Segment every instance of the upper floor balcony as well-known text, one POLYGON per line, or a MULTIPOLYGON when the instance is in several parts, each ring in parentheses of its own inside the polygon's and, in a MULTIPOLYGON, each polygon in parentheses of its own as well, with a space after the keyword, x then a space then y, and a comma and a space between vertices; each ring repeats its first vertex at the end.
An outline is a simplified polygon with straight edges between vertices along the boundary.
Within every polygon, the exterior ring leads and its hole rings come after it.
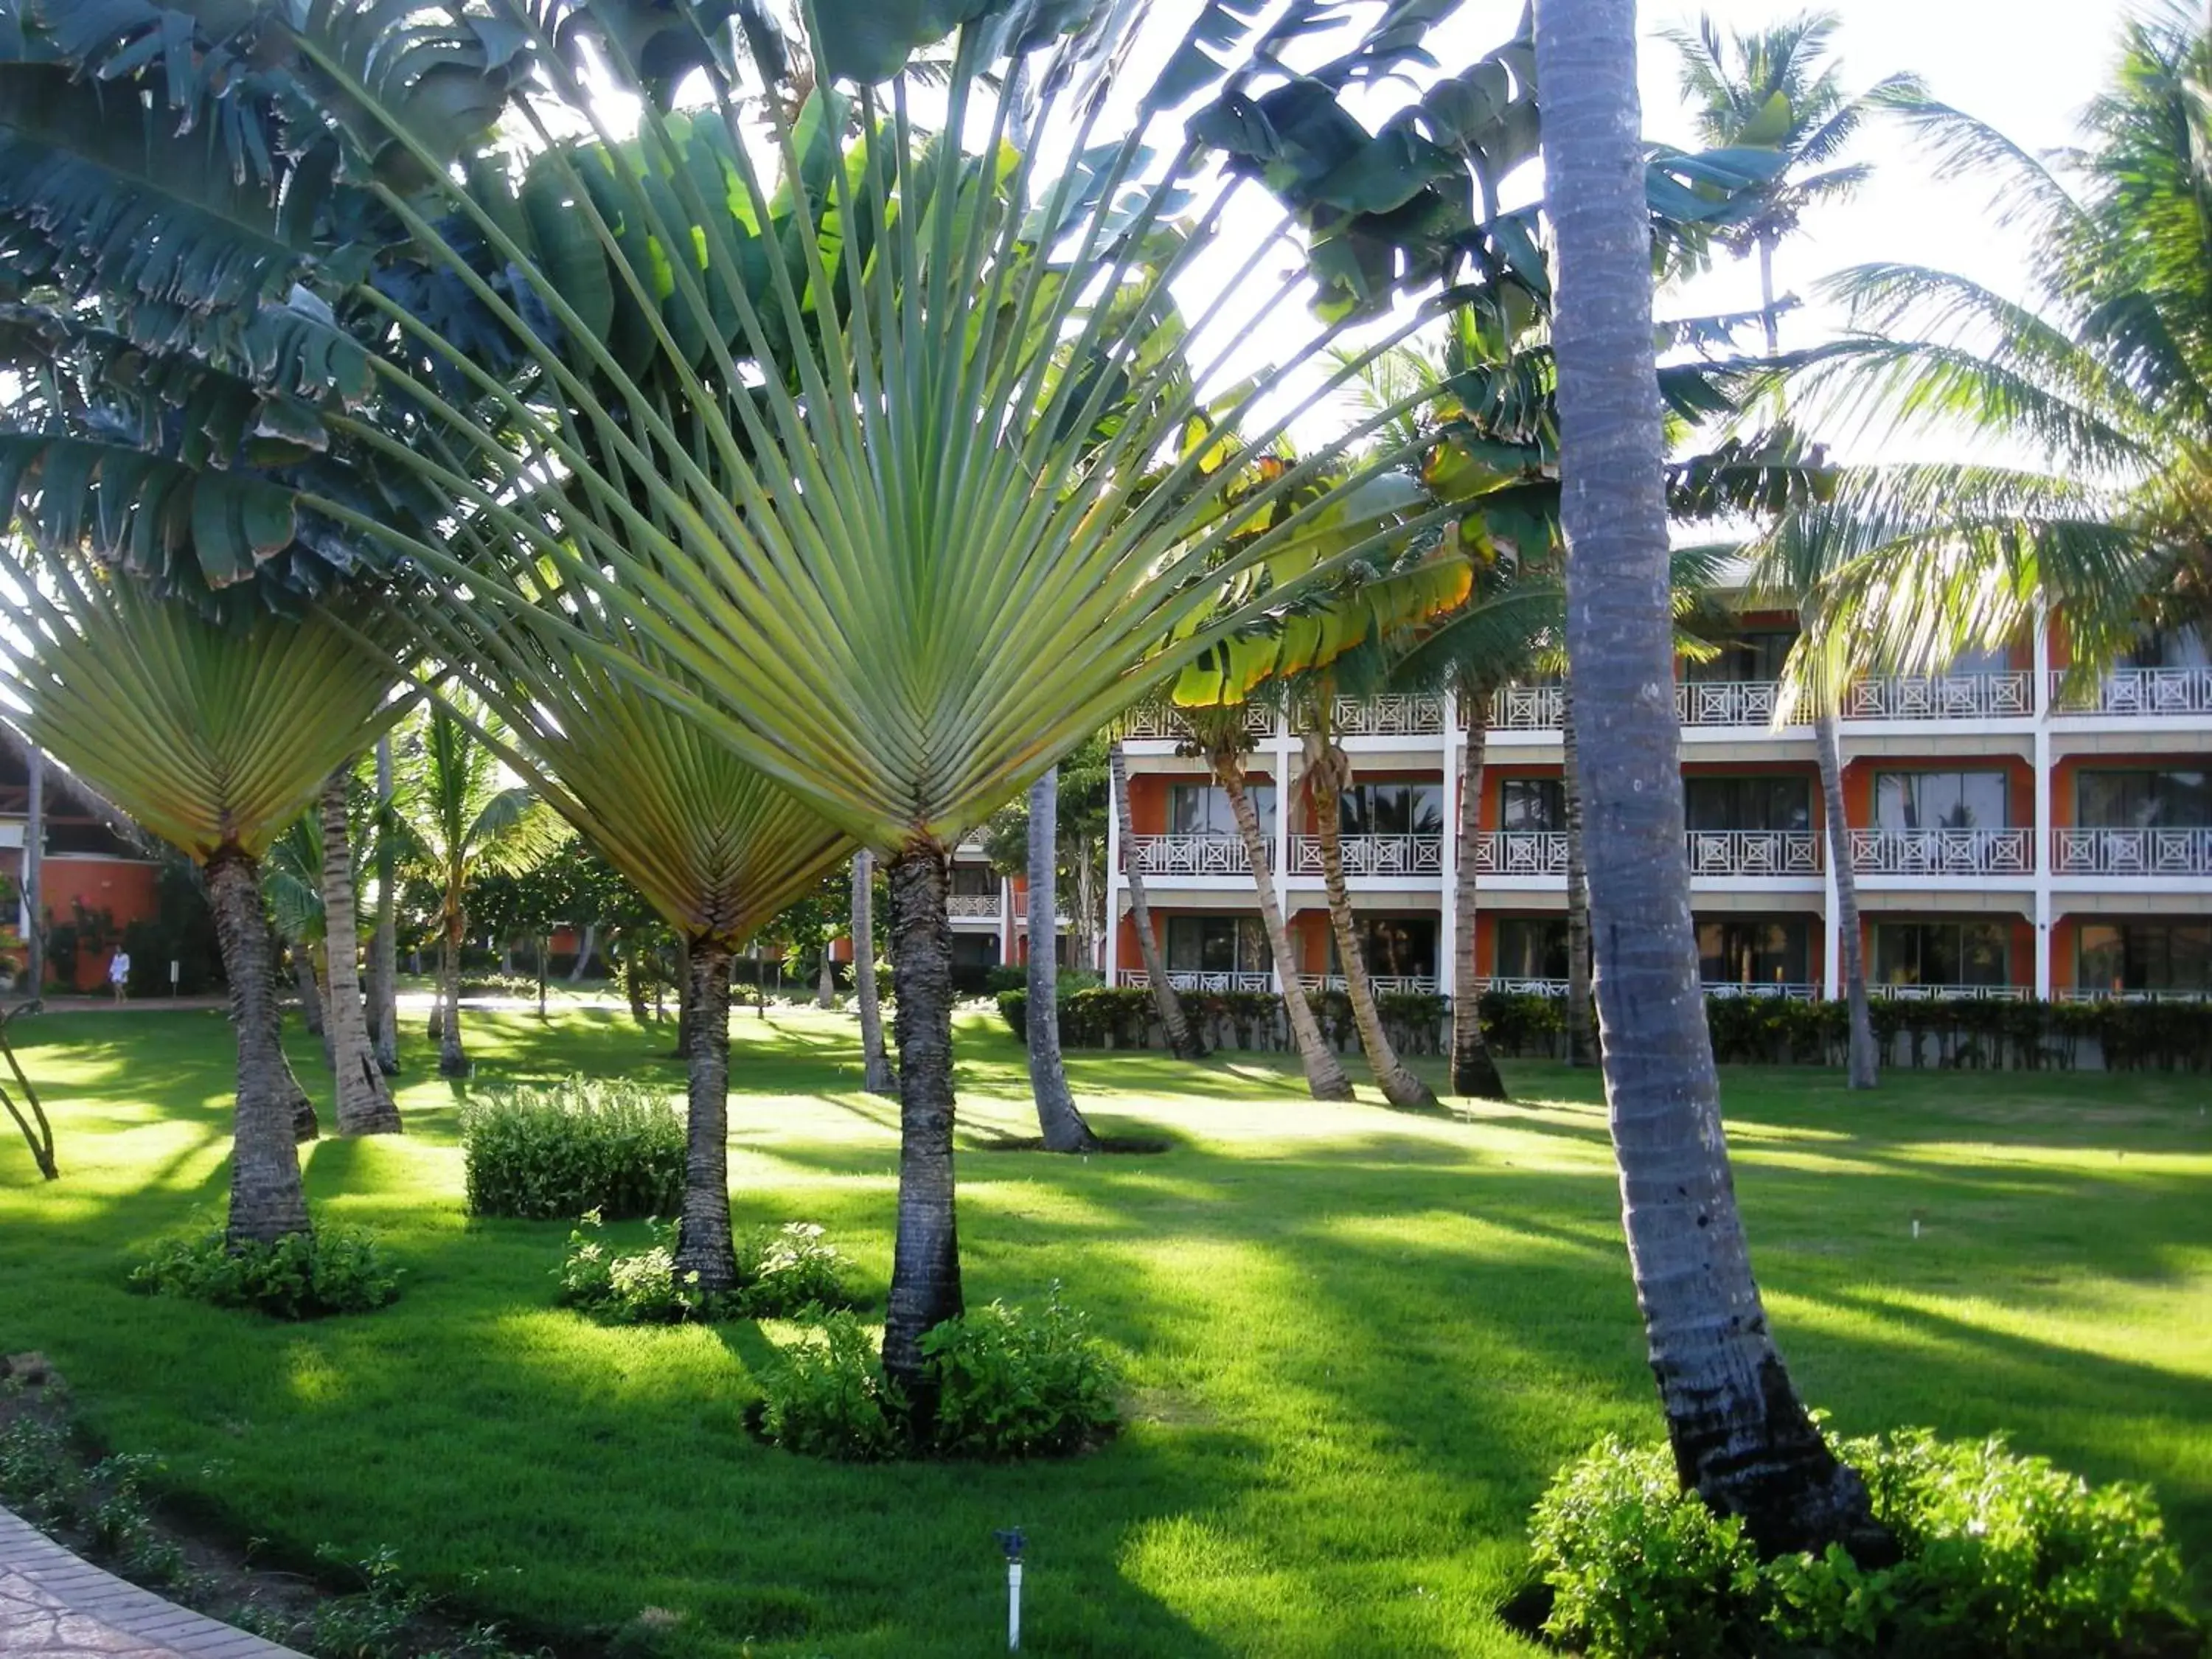
POLYGON ((1858 875, 1912 877, 1942 876, 2032 876, 2034 872, 2034 831, 2025 828, 1851 829, 1850 835, 1852 870, 1858 875))
MULTIPOLYGON (((1787 878, 1817 876, 1823 869, 1821 836, 1810 830, 1691 830, 1685 837, 1685 854, 1693 877, 1787 878)), ((1563 878, 1567 868, 1567 836, 1555 830, 1504 830, 1485 833, 1475 842, 1477 877, 1563 878)))
POLYGON ((2052 873, 2058 876, 2130 878, 2194 877, 2212 876, 2212 827, 2062 828, 2052 831, 2052 873))
POLYGON ((2212 665, 2134 667, 2113 671, 2089 687, 2068 690, 2063 672, 2051 675, 2051 705, 2054 714, 2157 717, 2212 715, 2212 665))
MULTIPOLYGON (((1435 878, 1443 871, 1443 841, 1439 836, 1401 835, 1397 836, 1343 836, 1338 840, 1341 862, 1346 878, 1385 878, 1400 877, 1435 878)), ((1317 836, 1298 835, 1291 837, 1290 873, 1295 877, 1321 878, 1324 874, 1322 839, 1317 836)))
POLYGON ((946 900, 948 917, 956 920, 982 920, 999 921, 1004 914, 1004 896, 1000 891, 988 894, 972 893, 953 893, 946 900))
POLYGON ((2018 670, 1863 680, 1851 684, 1839 712, 1844 720, 1922 720, 2030 718, 2035 714, 2032 672, 2018 670))
MULTIPOLYGON (((1123 867, 1146 876, 1169 877, 1251 876, 1252 869, 1242 837, 1212 834, 1169 834, 1133 836, 1122 844, 1123 867)), ((1264 855, 1272 867, 1272 850, 1263 846, 1264 855)))

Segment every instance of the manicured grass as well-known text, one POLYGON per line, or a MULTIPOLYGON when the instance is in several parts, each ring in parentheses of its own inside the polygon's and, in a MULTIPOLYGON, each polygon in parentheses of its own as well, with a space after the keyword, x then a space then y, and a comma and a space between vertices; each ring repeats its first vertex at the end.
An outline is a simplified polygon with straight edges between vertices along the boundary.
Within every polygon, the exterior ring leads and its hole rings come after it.
MULTIPOLYGON (((26 1022, 24 1051, 56 1114, 64 1181, 41 1186, 21 1146, 0 1143, 0 1349, 44 1348, 71 1380, 85 1418, 114 1447, 164 1454, 173 1486, 283 1553, 397 1548, 407 1572, 477 1607, 557 1630, 607 1629, 649 1606, 677 1610, 701 1652, 854 1656, 979 1655, 1003 1650, 1003 1572, 991 1529, 1029 1528, 1028 1651, 1103 1656, 1510 1654, 1532 1650, 1492 1616, 1522 1572, 1526 1510, 1555 1466, 1600 1432, 1656 1433, 1595 1079, 1526 1064, 1509 1074, 1532 1102, 1453 1120, 1304 1100, 1274 1057, 1075 1056, 1074 1082, 1102 1127, 1171 1138, 1167 1155, 1073 1161, 980 1149, 963 1157, 961 1205, 969 1299, 1041 1297, 1056 1279, 1127 1358, 1131 1428, 1103 1452, 1058 1465, 851 1468, 814 1463, 755 1443, 740 1420, 781 1328, 604 1330, 550 1304, 564 1225, 466 1221, 451 1086, 411 1044, 404 1139, 314 1146, 307 1180, 324 1214, 376 1229, 410 1268, 404 1300, 380 1315, 296 1328, 125 1293, 124 1261, 151 1237, 220 1213, 228 1039, 220 1015, 138 1012, 26 1022)), ((1768 1300, 1802 1389, 1850 1431, 1923 1423, 1960 1436, 1996 1431, 2094 1477, 2154 1480, 2204 1595, 2212 1554, 2212 1127, 2203 1078, 1898 1073, 1870 1100, 1813 1071, 1744 1071, 1726 1080, 1741 1189, 1768 1300)), ((733 1020, 732 1176, 739 1223, 811 1218, 856 1258, 878 1312, 889 1268, 896 1112, 860 1093, 849 1020, 786 1010, 733 1020)), ((545 1028, 526 1015, 471 1018, 481 1079, 630 1071, 678 1082, 667 1042, 612 1014, 569 1012, 545 1028)), ((963 1107, 972 1139, 1032 1130, 1018 1052, 993 1017, 960 1026, 963 1107)), ((295 1065, 317 1087, 320 1057, 303 1042, 295 1065)))

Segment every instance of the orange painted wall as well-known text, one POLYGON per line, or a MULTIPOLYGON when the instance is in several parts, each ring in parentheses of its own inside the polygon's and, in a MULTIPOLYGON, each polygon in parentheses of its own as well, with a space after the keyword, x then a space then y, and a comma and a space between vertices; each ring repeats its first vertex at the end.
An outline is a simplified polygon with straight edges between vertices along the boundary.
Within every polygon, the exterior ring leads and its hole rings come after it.
POLYGON ((1482 782, 1482 798, 1479 805, 1480 827, 1485 832, 1496 831, 1500 826, 1504 782, 1508 780, 1534 778, 1559 779, 1562 769, 1556 765, 1515 764, 1494 764, 1485 767, 1482 782))
MULTIPOLYGON (((49 924, 69 921, 80 901, 88 910, 107 909, 118 930, 155 915, 158 908, 156 891, 158 867, 153 864, 49 854, 44 861, 42 874, 43 898, 49 924)), ((105 986, 110 952, 79 955, 76 988, 87 991, 105 986)))
POLYGON ((2008 778, 2008 810, 2012 827, 2033 827, 2034 804, 2034 777, 2032 764, 2019 757, 1913 757, 1887 756, 1864 757, 1847 763, 1843 781, 1847 823, 1853 828, 1872 828, 1875 817, 1875 778, 1882 772, 2002 770, 2008 778))

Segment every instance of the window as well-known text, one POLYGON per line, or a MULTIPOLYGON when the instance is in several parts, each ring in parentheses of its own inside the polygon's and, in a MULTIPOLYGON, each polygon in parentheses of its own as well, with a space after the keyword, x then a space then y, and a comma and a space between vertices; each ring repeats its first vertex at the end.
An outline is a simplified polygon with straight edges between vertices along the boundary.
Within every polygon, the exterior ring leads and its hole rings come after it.
POLYGON ((1717 653, 1707 661, 1686 663, 1683 678, 1696 683, 1725 683, 1780 680, 1784 665, 1798 636, 1795 629, 1750 630, 1729 639, 1716 641, 1717 653))
POLYGON ((1970 647, 1955 654, 1942 672, 1954 677, 2002 673, 2011 670, 2010 648, 2004 647, 1970 647))
POLYGON ((1729 777, 1692 777, 1684 781, 1686 827, 1693 831, 1751 830, 1808 830, 1811 823, 1809 782, 1803 776, 1783 775, 1729 777))
POLYGON ((999 963, 1000 939, 995 933, 956 933, 952 935, 952 962, 954 966, 974 969, 996 967, 999 963))
POLYGON ((1709 984, 1802 984, 1809 982, 1809 925, 1804 918, 1759 919, 1759 917, 1700 919, 1697 924, 1701 980, 1709 984))
POLYGON ((1888 831, 2003 828, 2010 823, 2007 775, 2001 770, 1948 772, 1881 772, 1875 779, 1875 827, 1888 831))
MULTIPOLYGON (((1235 838, 1239 834, 1227 792, 1216 784, 1176 784, 1170 790, 1168 829, 1170 834, 1235 838)), ((1272 784, 1250 784, 1246 788, 1264 838, 1273 836, 1274 822, 1274 793, 1272 784)))
POLYGON ((2209 659, 2205 641, 2199 631, 2191 628, 2169 630, 2149 630, 2126 653, 2127 666, 2144 669, 2204 667, 2209 659))
POLYGON ((2083 828, 2153 828, 2212 827, 2212 775, 2202 770, 2118 771, 2082 771, 2077 781, 2077 819, 2083 828))
POLYGON ((2004 985, 2009 983, 2009 927, 1999 921, 1884 921, 1875 923, 1873 980, 1886 985, 2004 985))
MULTIPOLYGON (((1372 916, 1355 918, 1364 961, 1370 975, 1379 978, 1433 977, 1437 971, 1437 921, 1431 917, 1372 916)), ((1331 931, 1330 973, 1341 973, 1341 965, 1331 931)))
POLYGON ((1342 836, 1411 836, 1435 837, 1442 835, 1442 786, 1437 782, 1380 782, 1355 784, 1344 791, 1340 799, 1340 830, 1342 836))
POLYGON ((1501 781, 1501 828, 1505 830, 1559 832, 1566 829, 1563 781, 1554 778, 1509 778, 1501 781))
POLYGON ((1000 875, 988 865, 972 863, 957 863, 952 866, 951 892, 954 896, 997 897, 1000 895, 1002 882, 1000 875))
POLYGON ((1167 965, 1171 972, 1266 974, 1273 964, 1263 926, 1257 916, 1177 915, 1167 919, 1167 965))
POLYGON ((1493 976, 1503 979, 1564 980, 1569 976, 1568 931, 1566 921, 1559 918, 1503 916, 1497 920, 1493 976))
POLYGON ((2076 985, 2085 990, 2212 992, 2212 921, 2083 923, 2080 928, 2076 985))

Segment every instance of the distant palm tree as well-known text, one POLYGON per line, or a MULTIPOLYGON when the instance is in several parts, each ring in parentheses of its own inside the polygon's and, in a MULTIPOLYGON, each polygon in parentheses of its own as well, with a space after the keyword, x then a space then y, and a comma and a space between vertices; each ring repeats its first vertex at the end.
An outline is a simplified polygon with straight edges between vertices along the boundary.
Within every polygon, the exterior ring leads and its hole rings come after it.
POLYGON ((466 937, 468 888, 480 871, 515 872, 530 868, 556 845, 562 832, 559 819, 541 804, 529 786, 514 782, 504 774, 498 751, 478 732, 499 729, 495 716, 464 694, 456 699, 434 701, 421 722, 408 732, 400 757, 397 811, 438 894, 440 975, 436 1022, 441 1075, 465 1076, 469 1066, 460 1032, 460 957, 466 937))
POLYGON ((1028 791, 1026 879, 1028 953, 1025 1046, 1033 1096, 1045 1150, 1058 1152, 1091 1152, 1100 1145, 1069 1088, 1059 1036, 1057 984, 1059 967, 1054 945, 1057 931, 1057 873, 1060 848, 1057 830, 1058 767, 1044 771, 1028 791))
MULTIPOLYGON (((1131 807, 1125 746, 1118 733, 1110 738, 1109 747, 1109 786, 1125 866, 1124 878, 1130 902, 1131 918, 1150 990, 1168 1047, 1179 1059, 1203 1059, 1206 1049, 1188 1021, 1170 974, 1160 942, 1152 927, 1148 893, 1139 860, 1133 853, 1134 823, 1131 807)), ((1109 926, 1117 925, 1109 916, 1109 926)))

